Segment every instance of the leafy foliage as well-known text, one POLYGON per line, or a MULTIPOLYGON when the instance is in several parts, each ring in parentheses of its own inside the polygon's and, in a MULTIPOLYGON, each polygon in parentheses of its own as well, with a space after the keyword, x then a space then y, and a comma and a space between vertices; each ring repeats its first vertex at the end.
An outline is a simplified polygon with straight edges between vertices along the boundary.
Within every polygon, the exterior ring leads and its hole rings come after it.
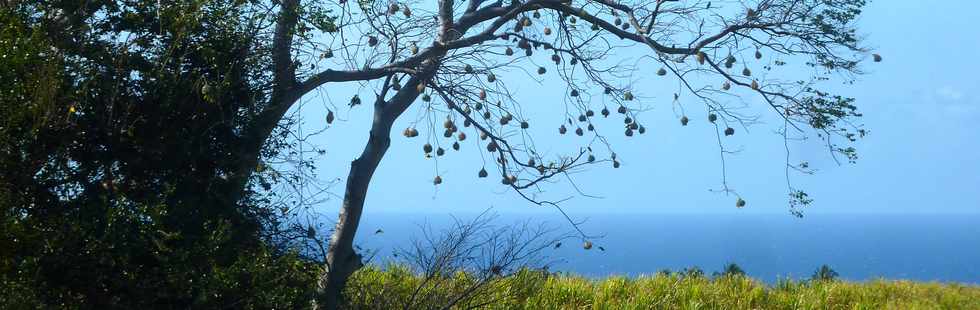
POLYGON ((308 305, 317 268, 277 242, 284 219, 271 200, 253 190, 269 175, 252 175, 255 157, 272 157, 285 146, 283 136, 257 141, 249 134, 259 108, 266 104, 267 63, 253 27, 264 21, 242 2, 190 1, 167 7, 155 7, 158 2, 76 1, 20 2, 16 8, 0 11, 0 78, 0 111, 0 229, 0 299, 22 305, 66 308, 87 307, 128 308, 169 306, 180 308, 277 308, 308 305), (257 145, 262 154, 249 158, 249 149, 257 145))

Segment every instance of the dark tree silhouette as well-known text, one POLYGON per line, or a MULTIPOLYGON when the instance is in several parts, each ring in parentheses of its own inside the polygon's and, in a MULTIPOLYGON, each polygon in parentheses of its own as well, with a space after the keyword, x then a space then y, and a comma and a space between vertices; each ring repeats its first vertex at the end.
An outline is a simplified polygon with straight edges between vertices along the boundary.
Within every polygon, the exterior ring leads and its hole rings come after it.
POLYGON ((816 281, 830 281, 834 280, 838 277, 838 273, 829 266, 827 265, 823 265, 816 270, 815 270, 811 277, 811 280, 816 281))
POLYGON ((729 263, 724 266, 723 270, 719 272, 717 271, 712 274, 716 277, 721 276, 745 276, 745 271, 741 267, 734 263, 729 263))

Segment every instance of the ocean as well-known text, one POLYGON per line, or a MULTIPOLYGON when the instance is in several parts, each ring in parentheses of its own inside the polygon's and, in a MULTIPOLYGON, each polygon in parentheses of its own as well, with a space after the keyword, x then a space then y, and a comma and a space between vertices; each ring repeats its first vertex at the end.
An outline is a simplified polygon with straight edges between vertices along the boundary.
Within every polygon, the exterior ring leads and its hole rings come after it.
MULTIPOLYGON (((653 274, 662 269, 679 270, 696 265, 710 275, 729 263, 736 263, 750 276, 769 283, 782 279, 806 279, 823 263, 837 271, 842 279, 861 281, 879 278, 980 284, 980 214, 811 214, 799 219, 788 214, 620 214, 573 214, 574 218, 585 220, 580 226, 587 234, 603 236, 592 240, 595 247, 585 251, 580 240, 566 240, 560 249, 546 249, 545 254, 553 263, 549 270, 569 272, 591 277, 653 274)), ((363 248, 376 252, 372 262, 381 264, 397 259, 391 254, 421 234, 421 224, 439 230, 448 227, 454 217, 448 215, 377 213, 365 215, 356 243, 363 248), (376 229, 383 229, 383 233, 375 234, 376 229)), ((498 214, 493 224, 504 225, 527 221, 534 225, 543 224, 566 232, 573 228, 555 212, 528 214, 498 214)), ((472 219, 476 214, 454 215, 462 220, 472 219)))

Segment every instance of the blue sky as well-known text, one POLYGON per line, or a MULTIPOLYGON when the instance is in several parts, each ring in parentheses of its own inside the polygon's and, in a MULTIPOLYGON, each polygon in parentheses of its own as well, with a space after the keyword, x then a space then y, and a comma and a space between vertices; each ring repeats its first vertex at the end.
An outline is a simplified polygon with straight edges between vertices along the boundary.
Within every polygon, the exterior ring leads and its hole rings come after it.
MULTIPOLYGON (((806 213, 980 213, 980 96, 975 92, 980 86, 980 63, 975 56, 980 47, 980 35, 973 24, 980 16, 980 5, 972 1, 892 1, 872 1, 859 22, 859 30, 868 37, 864 43, 883 55, 883 63, 865 65, 868 72, 852 86, 833 86, 841 94, 856 97, 870 135, 856 145, 861 157, 857 164, 837 165, 817 141, 791 146, 794 159, 807 159, 818 172, 811 176, 794 175, 795 185, 808 191, 816 200, 806 213)), ((763 122, 726 140, 726 145, 743 151, 726 159, 730 184, 749 202, 745 209, 735 209, 735 197, 709 191, 720 188, 721 172, 713 127, 694 112, 690 126, 680 127, 669 103, 667 92, 659 95, 653 87, 649 92, 651 110, 641 114, 649 133, 627 139, 620 134, 611 140, 624 165, 620 170, 601 164, 574 175, 575 184, 596 199, 577 195, 566 180, 545 187, 549 198, 574 197, 562 204, 574 218, 599 213, 788 213, 783 165, 785 155, 781 138, 774 133, 779 124, 762 110, 749 110, 763 116, 763 122)), ((482 164, 474 145, 464 143, 462 152, 454 152, 436 161, 422 157, 422 139, 404 139, 399 133, 417 113, 410 109, 395 126, 393 144, 372 182, 366 205, 366 213, 472 213, 492 207, 499 213, 556 211, 529 204, 502 186, 496 178, 479 179, 475 177, 482 164), (437 172, 445 181, 440 187, 433 186, 431 180, 437 172)), ((345 179, 349 163, 363 149, 370 117, 369 104, 350 109, 344 104, 358 85, 340 84, 326 86, 315 96, 308 96, 299 111, 304 117, 306 133, 323 127, 324 106, 333 106, 340 120, 308 142, 324 147, 327 155, 317 158, 318 178, 323 182, 345 179)), ((562 88, 549 92, 549 84, 526 78, 516 81, 515 90, 536 122, 532 129, 542 130, 534 139, 539 150, 555 152, 575 150, 574 138, 555 134, 560 118, 548 119, 546 111, 560 107, 560 101, 549 107, 548 101, 562 94, 562 88)), ((335 217, 344 185, 339 182, 315 209, 331 219, 335 217)), ((624 57, 635 57, 644 51, 641 47, 622 52, 624 57)))

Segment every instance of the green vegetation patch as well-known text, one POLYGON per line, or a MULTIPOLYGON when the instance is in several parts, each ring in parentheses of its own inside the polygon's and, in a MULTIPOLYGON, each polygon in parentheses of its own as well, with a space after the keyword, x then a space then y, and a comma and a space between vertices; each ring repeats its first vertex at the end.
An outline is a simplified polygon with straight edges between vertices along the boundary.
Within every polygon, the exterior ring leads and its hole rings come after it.
MULTIPOLYGON (((628 277, 615 276, 597 280, 572 275, 552 274, 540 271, 523 270, 508 276, 501 276, 488 281, 486 285, 473 291, 473 296, 463 298, 451 308, 518 309, 980 309, 980 287, 971 285, 897 280, 875 280, 867 282, 851 282, 835 280, 781 281, 771 286, 740 274, 722 274, 712 277, 704 276, 699 273, 672 273, 662 272, 652 276, 628 277)), ((442 308, 447 300, 457 297, 477 279, 465 274, 445 275, 437 288, 427 287, 416 290, 425 279, 400 266, 379 267, 371 266, 357 272, 345 291, 346 301, 349 307, 354 309, 403 307, 411 301, 411 308, 442 308)))

